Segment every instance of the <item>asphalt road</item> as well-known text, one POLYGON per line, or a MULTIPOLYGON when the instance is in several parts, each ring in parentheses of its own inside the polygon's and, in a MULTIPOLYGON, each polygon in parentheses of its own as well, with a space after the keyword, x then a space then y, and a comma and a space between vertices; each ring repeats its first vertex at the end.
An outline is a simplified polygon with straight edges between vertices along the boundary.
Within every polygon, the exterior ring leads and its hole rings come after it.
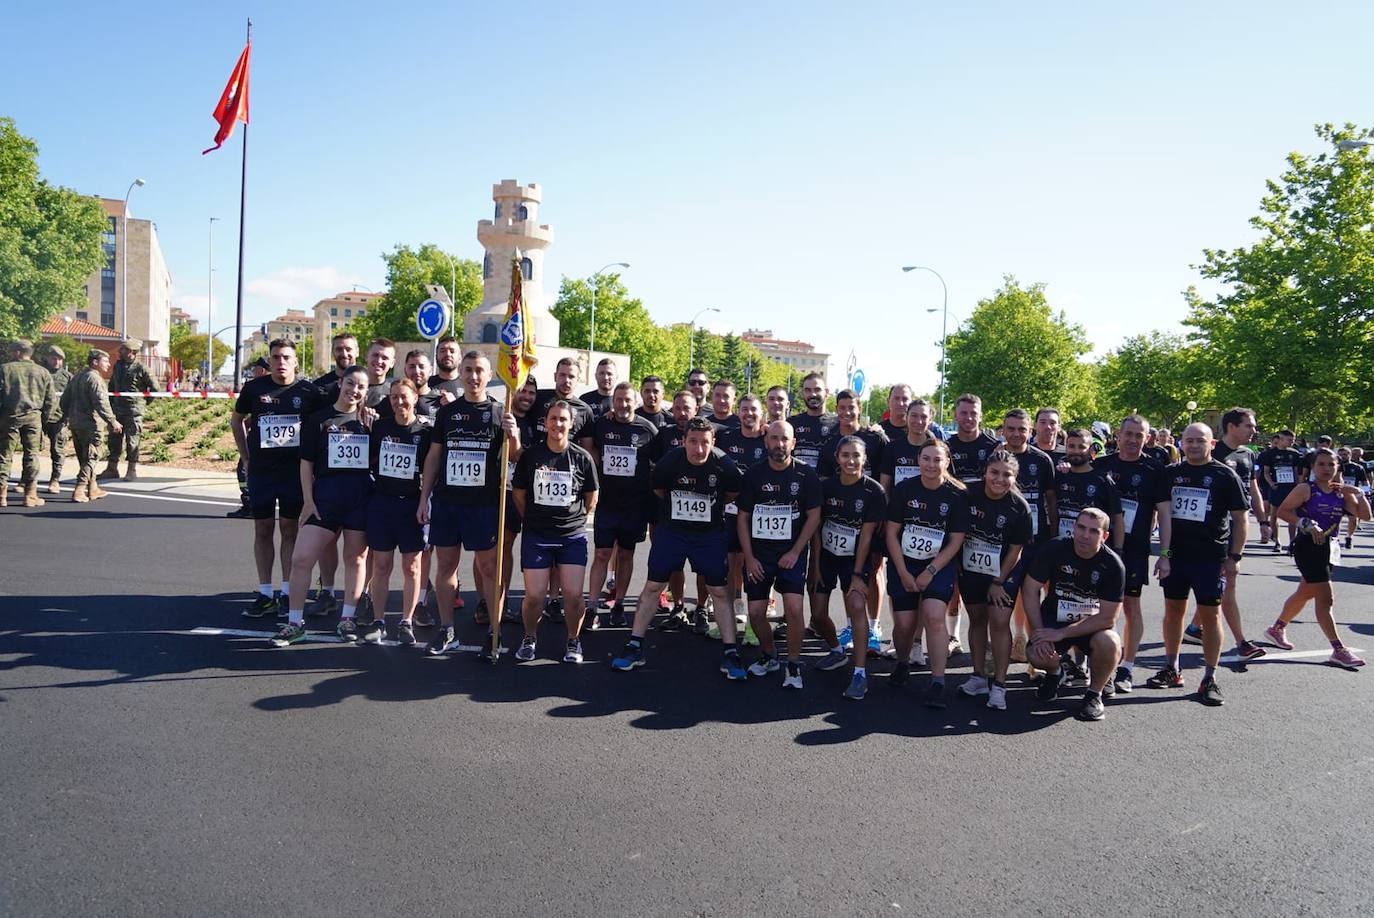
MULTIPOLYGON (((1015 675, 1007 713, 961 697, 942 713, 919 707, 920 677, 902 692, 888 687, 880 664, 865 702, 840 699, 848 673, 807 671, 804 692, 784 693, 776 678, 729 685, 715 670, 719 645, 694 635, 650 633, 648 667, 623 675, 603 665, 626 633, 602 629, 587 640, 588 664, 561 665, 562 627, 545 626, 538 662, 491 666, 468 654, 429 660, 416 650, 315 643, 275 651, 258 639, 196 633, 195 628, 269 628, 239 619, 253 581, 249 524, 222 519, 223 505, 116 495, 97 504, 0 511, 0 768, 6 776, 0 818, 0 915, 668 915, 809 914, 1072 915, 1367 915, 1371 912, 1370 822, 1374 783, 1374 674, 1328 668, 1310 611, 1290 631, 1301 653, 1221 675, 1227 706, 1205 709, 1183 691, 1138 691, 1110 702, 1104 723, 1074 721, 1077 696, 1042 705, 1015 675)), ((1338 577, 1338 617, 1352 646, 1374 650, 1374 536, 1363 534, 1338 577)), ((1297 579, 1290 561, 1251 551, 1239 589, 1250 634, 1259 635, 1297 579)), ((1148 589, 1146 668, 1158 665, 1159 590, 1148 589)), ((480 638, 460 612, 466 642, 480 638)))

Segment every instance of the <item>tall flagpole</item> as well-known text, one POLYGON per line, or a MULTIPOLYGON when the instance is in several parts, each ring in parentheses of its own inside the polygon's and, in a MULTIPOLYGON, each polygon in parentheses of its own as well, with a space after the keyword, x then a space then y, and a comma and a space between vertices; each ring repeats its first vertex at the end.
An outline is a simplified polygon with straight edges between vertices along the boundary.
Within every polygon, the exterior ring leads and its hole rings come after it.
MULTIPOLYGON (((243 126, 239 234, 239 239, 234 361, 234 374, 230 390, 237 392, 241 385, 241 377, 243 310, 244 276, 244 253, 246 198, 247 145, 249 123, 245 121, 243 126)), ((251 17, 247 21, 247 43, 251 48, 251 17)))
POLYGON ((500 470, 500 484, 498 502, 498 528, 496 544, 495 574, 491 588, 491 595, 488 605, 491 624, 491 649, 490 660, 494 664, 499 661, 500 630, 505 610, 504 544, 507 525, 506 516, 510 439, 504 429, 504 416, 512 412, 514 395, 511 387, 506 385, 504 413, 502 419, 502 443, 500 470))

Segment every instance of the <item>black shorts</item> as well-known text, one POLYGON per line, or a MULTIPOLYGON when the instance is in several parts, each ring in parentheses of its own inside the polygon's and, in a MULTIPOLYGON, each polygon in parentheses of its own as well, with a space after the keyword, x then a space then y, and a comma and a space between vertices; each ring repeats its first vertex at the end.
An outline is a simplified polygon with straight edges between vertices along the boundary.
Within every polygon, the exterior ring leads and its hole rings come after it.
POLYGON ((1148 585, 1149 581, 1150 554, 1148 548, 1134 551, 1128 544, 1121 556, 1125 567, 1125 580, 1124 591, 1125 595, 1137 598, 1141 597, 1144 586, 1148 585))
POLYGON ((301 515, 304 503, 298 468, 288 470, 265 469, 260 471, 250 466, 246 481, 250 509, 253 519, 272 519, 280 513, 281 518, 295 520, 301 515))
POLYGON ((804 594, 806 585, 809 547, 801 552, 795 565, 790 569, 779 568, 778 558, 766 555, 756 557, 763 569, 764 577, 756 583, 745 576, 745 593, 749 601, 766 601, 774 588, 781 594, 804 594))
POLYGON ((666 584, 673 573, 682 572, 685 562, 690 561, 693 569, 703 577, 708 587, 723 587, 726 583, 728 568, 725 533, 718 530, 697 531, 678 528, 669 522, 658 526, 650 549, 648 563, 648 581, 666 584))
POLYGON ((632 550, 646 538, 648 522, 643 508, 634 508, 627 510, 604 509, 598 508, 595 513, 593 530, 594 546, 598 549, 606 549, 618 546, 627 550, 632 550))
POLYGON ((738 527, 738 513, 726 513, 723 515, 723 519, 726 531, 727 545, 727 552, 730 554, 737 554, 742 553, 742 546, 739 538, 738 527))
POLYGON ((424 529, 417 520, 418 496, 407 497, 390 495, 374 492, 369 503, 366 531, 368 549, 387 553, 398 549, 403 553, 421 552, 426 546, 424 529))
MULTIPOLYGON (((916 611, 924 600, 937 600, 947 604, 953 596, 956 579, 956 565, 952 564, 937 572, 923 593, 908 593, 905 589, 894 563, 893 559, 889 559, 888 582, 887 587, 893 612, 916 611)), ((902 556, 900 562, 905 563, 908 571, 914 576, 918 576, 925 569, 929 562, 910 559, 902 556)))
POLYGON ((342 529, 366 531, 368 527, 368 511, 371 495, 371 481, 367 476, 349 474, 329 476, 315 481, 312 494, 316 512, 305 523, 329 530, 336 534, 342 529))
POLYGON ((1163 579, 1161 584, 1166 600, 1185 601, 1189 598, 1190 591, 1194 595, 1199 606, 1219 606, 1225 587, 1225 580, 1222 572, 1223 561, 1186 561, 1171 559, 1169 576, 1163 579))
POLYGON ((819 554, 818 568, 820 583, 817 593, 828 594, 838 587, 847 591, 851 579, 856 575, 866 584, 869 580, 867 564, 858 566, 854 557, 839 557, 823 551, 819 554))
POLYGON ((1330 582, 1331 568, 1330 557, 1331 541, 1336 535, 1329 536, 1323 544, 1317 545, 1309 535, 1304 533, 1295 538, 1293 549, 1293 556, 1301 576, 1306 583, 1313 584, 1330 582))
MULTIPOLYGON (((988 590, 996 579, 984 574, 970 573, 961 571, 958 576, 959 594, 965 603, 975 605, 985 605, 989 603, 988 590)), ((1019 564, 1014 567, 1011 577, 1001 583, 1008 595, 1014 601, 1018 593, 1024 572, 1019 564)))

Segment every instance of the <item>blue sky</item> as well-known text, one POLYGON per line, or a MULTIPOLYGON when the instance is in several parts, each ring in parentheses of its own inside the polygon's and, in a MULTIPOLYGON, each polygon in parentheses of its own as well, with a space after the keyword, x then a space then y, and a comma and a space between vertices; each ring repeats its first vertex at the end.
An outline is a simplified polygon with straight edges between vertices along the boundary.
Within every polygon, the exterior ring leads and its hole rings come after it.
POLYGON ((923 390, 937 382, 940 284, 928 274, 902 275, 901 264, 933 265, 948 281, 952 325, 1007 275, 1048 284, 1048 296, 1106 352, 1128 334, 1177 326, 1202 248, 1244 245, 1266 179, 1278 175, 1288 150, 1315 150, 1314 122, 1370 122, 1369 34, 1374 31, 1374 5, 1335 2, 1301 9, 1269 2, 1118 4, 737 3, 528 3, 476 9, 456 4, 316 4, 38 3, 22 0, 5 14, 6 54, 0 57, 0 110, 40 144, 44 175, 81 191, 119 198, 136 175, 132 212, 156 220, 180 306, 205 315, 208 217, 216 217, 216 328, 232 320, 240 137, 206 157, 215 126, 209 115, 242 44, 245 15, 255 16, 246 267, 248 321, 257 322, 355 284, 381 289, 383 250, 428 241, 479 259, 474 225, 491 212, 490 185, 508 177, 545 186, 542 217, 557 233, 546 262, 550 297, 560 275, 586 276, 611 260, 633 263, 623 279, 659 322, 685 320, 708 305, 715 331, 764 327, 833 352, 839 365, 852 347, 873 381, 910 380, 923 390))

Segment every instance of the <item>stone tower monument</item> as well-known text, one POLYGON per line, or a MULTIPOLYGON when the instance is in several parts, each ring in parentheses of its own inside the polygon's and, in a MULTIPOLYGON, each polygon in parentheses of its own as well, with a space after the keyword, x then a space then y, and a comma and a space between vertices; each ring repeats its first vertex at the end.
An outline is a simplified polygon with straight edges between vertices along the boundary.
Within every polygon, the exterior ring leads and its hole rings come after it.
POLYGON ((483 266, 484 295, 481 305, 464 318, 464 341, 473 343, 496 344, 509 299, 512 258, 517 249, 522 257, 523 292, 534 334, 536 349, 556 348, 559 341, 559 323, 546 304, 543 283, 544 253, 554 238, 551 226, 538 224, 538 209, 542 192, 537 184, 522 185, 508 178, 493 186, 494 219, 478 221, 477 236, 485 251, 483 266))

